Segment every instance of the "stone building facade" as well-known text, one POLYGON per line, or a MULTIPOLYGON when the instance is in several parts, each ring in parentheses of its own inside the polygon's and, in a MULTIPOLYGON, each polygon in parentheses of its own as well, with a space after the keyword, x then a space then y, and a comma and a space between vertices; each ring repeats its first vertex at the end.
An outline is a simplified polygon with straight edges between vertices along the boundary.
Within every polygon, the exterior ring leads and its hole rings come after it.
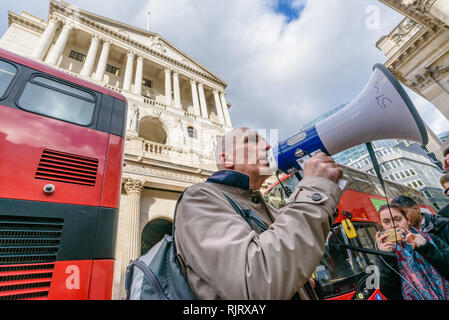
POLYGON ((170 230, 174 207, 179 194, 187 187, 195 183, 204 181, 216 168, 214 154, 215 140, 232 128, 225 93, 226 83, 216 75, 175 47, 160 35, 88 12, 64 2, 50 0, 48 20, 41 19, 25 12, 18 14, 9 11, 9 27, 0 40, 0 47, 45 63, 49 65, 119 92, 128 99, 128 116, 122 182, 122 189, 117 232, 113 298, 120 299, 124 297, 124 272, 129 261, 136 258, 158 240, 165 231, 170 230))
MULTIPOLYGON (((406 16, 388 35, 384 36, 377 42, 377 47, 389 58, 385 64, 402 83, 432 103, 449 120, 449 1, 445 0, 378 0, 381 2, 406 16)), ((435 153, 438 159, 437 150, 428 150, 435 153)))

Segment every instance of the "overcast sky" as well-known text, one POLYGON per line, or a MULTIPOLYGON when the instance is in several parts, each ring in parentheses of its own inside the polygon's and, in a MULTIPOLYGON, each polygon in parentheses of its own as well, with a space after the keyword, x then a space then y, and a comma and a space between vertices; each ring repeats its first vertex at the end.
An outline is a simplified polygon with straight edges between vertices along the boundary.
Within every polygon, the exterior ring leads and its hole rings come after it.
MULTIPOLYGON (((227 82, 226 95, 232 106, 230 110, 233 126, 247 126, 257 129, 280 129, 278 137, 283 138, 292 135, 304 124, 334 108, 355 98, 370 78, 374 63, 385 63, 387 57, 374 46, 380 37, 389 33, 404 17, 376 0, 160 0, 71 0, 71 4, 106 17, 145 29, 147 24, 147 11, 151 11, 150 29, 163 37, 227 82)), ((8 23, 7 10, 17 13, 25 11, 47 20, 49 2, 45 0, 22 1, 12 0, 2 0, 0 11, 0 35, 6 31, 8 23)), ((433 105, 407 89, 424 121, 437 133, 449 130, 449 123, 433 105)))

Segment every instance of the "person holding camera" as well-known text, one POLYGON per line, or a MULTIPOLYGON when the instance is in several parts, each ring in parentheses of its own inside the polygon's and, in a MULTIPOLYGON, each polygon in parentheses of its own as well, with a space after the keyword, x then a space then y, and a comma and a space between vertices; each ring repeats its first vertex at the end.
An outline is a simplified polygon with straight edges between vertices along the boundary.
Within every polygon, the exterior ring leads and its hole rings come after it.
POLYGON ((255 299, 264 300, 271 299, 280 300, 293 298, 310 299, 311 295, 304 289, 324 253, 326 239, 335 218, 334 213, 338 205, 342 192, 336 182, 342 177, 343 171, 332 158, 322 153, 316 155, 306 162, 302 179, 290 197, 285 207, 277 210, 265 202, 260 190, 263 183, 273 173, 270 169, 267 152, 271 147, 260 134, 250 128, 234 128, 218 141, 216 149, 217 171, 203 183, 196 184, 186 190, 180 203, 175 222, 175 241, 180 263, 190 288, 198 299, 255 299), (235 211, 228 197, 237 203, 253 219, 251 223, 246 221, 235 211), (268 229, 264 231, 256 221, 260 219, 268 229))
POLYGON ((433 234, 437 236, 444 241, 449 245, 449 219, 443 217, 443 216, 426 213, 421 212, 420 208, 417 202, 411 198, 403 195, 399 195, 390 202, 401 207, 403 212, 405 212, 409 225, 414 228, 427 233, 433 234))
POLYGON ((401 206, 394 204, 384 204, 378 211, 381 224, 385 232, 376 232, 376 245, 378 250, 386 252, 394 253, 395 257, 387 256, 377 256, 380 272, 380 291, 390 300, 449 300, 449 246, 436 235, 426 233, 409 226, 405 211, 401 206))

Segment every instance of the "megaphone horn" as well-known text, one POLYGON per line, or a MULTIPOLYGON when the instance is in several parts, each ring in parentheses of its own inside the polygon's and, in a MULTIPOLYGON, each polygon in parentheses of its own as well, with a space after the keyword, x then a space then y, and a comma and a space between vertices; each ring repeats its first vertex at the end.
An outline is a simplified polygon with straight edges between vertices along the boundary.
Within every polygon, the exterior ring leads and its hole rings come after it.
POLYGON ((323 120, 312 127, 280 142, 271 149, 269 157, 271 169, 278 168, 287 174, 301 170, 307 157, 319 151, 332 155, 355 146, 372 141, 387 139, 399 139, 415 141, 423 145, 428 144, 428 137, 425 125, 408 95, 390 71, 383 64, 377 64, 373 67, 374 71, 367 85, 353 101, 335 114, 323 120))

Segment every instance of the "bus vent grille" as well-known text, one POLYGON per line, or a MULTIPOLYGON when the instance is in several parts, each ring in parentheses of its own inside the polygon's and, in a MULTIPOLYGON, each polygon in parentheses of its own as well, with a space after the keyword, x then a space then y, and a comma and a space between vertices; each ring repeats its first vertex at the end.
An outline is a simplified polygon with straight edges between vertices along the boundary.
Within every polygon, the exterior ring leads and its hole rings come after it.
POLYGON ((96 182, 96 177, 98 166, 98 160, 96 159, 84 157, 72 154, 64 153, 57 151, 45 149, 43 153, 36 172, 35 178, 40 179, 58 181, 69 183, 91 186, 94 186, 96 182))
POLYGON ((62 233, 63 225, 63 219, 58 219, 36 218, 32 217, 0 216, 0 300, 35 299, 46 299, 48 296, 54 267, 62 233))

